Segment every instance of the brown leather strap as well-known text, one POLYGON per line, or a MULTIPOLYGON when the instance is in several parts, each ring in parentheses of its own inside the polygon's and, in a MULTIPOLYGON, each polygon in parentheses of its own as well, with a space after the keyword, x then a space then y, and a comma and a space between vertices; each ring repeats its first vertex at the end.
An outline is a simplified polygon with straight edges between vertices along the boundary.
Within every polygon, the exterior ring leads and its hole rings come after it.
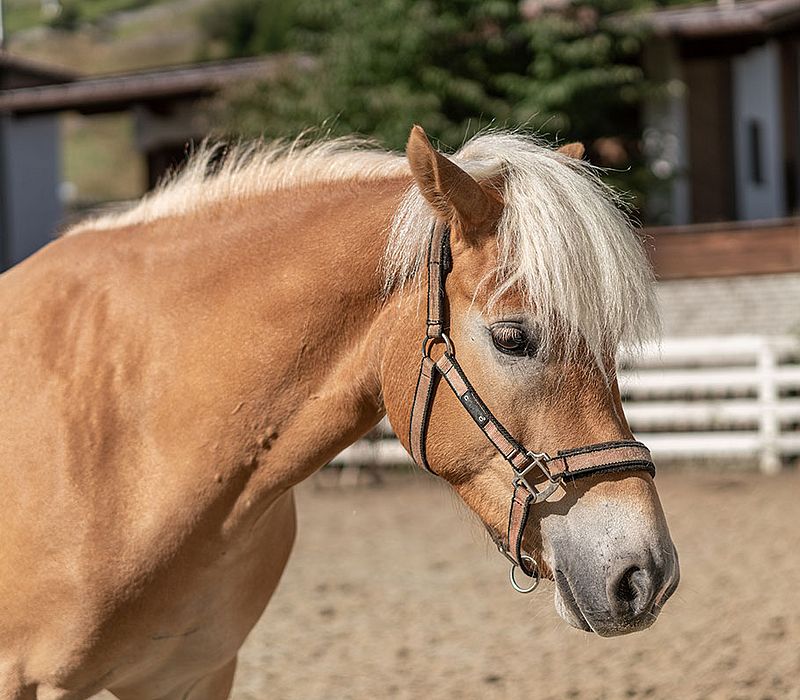
POLYGON ((435 369, 433 361, 428 354, 430 347, 429 341, 436 341, 443 337, 445 329, 445 281, 450 265, 449 226, 442 222, 435 222, 432 228, 428 252, 428 281, 426 337, 423 343, 423 353, 413 402, 409 430, 409 441, 412 458, 421 467, 430 473, 434 474, 427 460, 426 451, 426 438, 431 406, 439 375, 435 369))
POLYGON ((503 548, 508 557, 529 577, 534 576, 536 572, 532 570, 523 556, 523 539, 534 495, 519 481, 515 484, 509 516, 507 537, 505 541, 497 545, 503 548))
POLYGON ((434 473, 427 462, 426 451, 426 442, 430 411, 435 388, 438 381, 438 372, 432 359, 426 355, 422 359, 412 408, 409 433, 409 441, 412 459, 421 467, 430 473, 434 473))
POLYGON ((434 224, 430 241, 428 255, 428 289, 426 334, 428 338, 440 338, 445 331, 445 279, 450 267, 449 226, 440 222, 434 224))
POLYGON ((471 385, 460 365, 452 355, 445 353, 436 363, 437 368, 469 414, 478 426, 494 446, 512 466, 516 472, 520 472, 531 463, 532 459, 524 447, 511 437, 502 425, 491 412, 471 385))
POLYGON ((646 446, 639 442, 626 440, 616 442, 600 443, 581 448, 560 452, 554 457, 545 462, 552 474, 557 474, 564 480, 572 480, 598 473, 612 473, 616 471, 630 471, 636 467, 655 475, 655 468, 650 451, 646 446))

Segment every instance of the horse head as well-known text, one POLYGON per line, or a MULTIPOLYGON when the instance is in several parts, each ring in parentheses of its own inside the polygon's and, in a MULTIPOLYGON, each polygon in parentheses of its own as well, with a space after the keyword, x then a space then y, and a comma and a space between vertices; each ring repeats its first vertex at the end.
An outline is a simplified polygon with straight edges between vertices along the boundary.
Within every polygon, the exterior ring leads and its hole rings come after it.
POLYGON ((652 271, 624 211, 581 158, 582 149, 574 144, 555 151, 522 137, 491 134, 476 138, 451 160, 434 149, 420 127, 414 127, 406 150, 414 181, 397 216, 386 257, 388 294, 399 299, 382 369, 384 399, 390 421, 418 463, 446 480, 483 522, 502 551, 526 574, 554 578, 556 609, 570 625, 608 637, 649 627, 679 582, 678 561, 652 476, 655 471, 646 448, 635 442, 625 418, 616 377, 615 354, 620 343, 635 345, 657 329, 652 271), (423 270, 426 255, 429 263, 427 287, 423 270))

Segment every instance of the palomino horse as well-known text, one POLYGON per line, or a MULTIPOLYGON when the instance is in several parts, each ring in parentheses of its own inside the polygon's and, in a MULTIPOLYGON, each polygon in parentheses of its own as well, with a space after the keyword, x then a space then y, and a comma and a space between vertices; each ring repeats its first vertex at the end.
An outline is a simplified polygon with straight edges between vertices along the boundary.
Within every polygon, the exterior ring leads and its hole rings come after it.
POLYGON ((238 650, 270 599, 292 548, 296 522, 292 489, 386 415, 407 447, 456 490, 524 572, 554 578, 557 610, 571 625, 606 636, 647 628, 677 584, 678 565, 644 448, 633 442, 621 406, 613 359, 618 342, 635 343, 655 327, 652 274, 628 221, 572 145, 555 152, 517 134, 483 134, 450 159, 438 153, 415 126, 405 158, 342 141, 301 148, 258 147, 235 150, 221 166, 209 152, 198 154, 183 174, 128 211, 84 223, 2 276, 0 284, 3 413, 0 450, 4 502, 0 518, 0 699, 78 700, 105 688, 123 700, 219 700, 229 695, 238 650), (441 247, 432 249, 432 308, 427 310, 425 262, 433 232, 441 247), (423 396, 416 428, 409 429, 417 379, 423 396), (434 365, 455 393, 423 376, 434 365), (562 478, 571 466, 581 478, 562 478), (420 341, 426 336, 422 375, 420 341))

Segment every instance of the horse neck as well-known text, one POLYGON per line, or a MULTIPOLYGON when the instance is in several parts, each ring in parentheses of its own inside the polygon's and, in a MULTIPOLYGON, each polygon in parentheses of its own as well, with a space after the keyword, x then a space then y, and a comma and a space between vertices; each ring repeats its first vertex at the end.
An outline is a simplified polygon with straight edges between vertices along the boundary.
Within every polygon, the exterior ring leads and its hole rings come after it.
POLYGON ((377 329, 383 313, 381 264, 391 220, 409 180, 337 183, 271 193, 262 200, 215 208, 191 234, 193 267, 189 273, 203 294, 203 306, 213 311, 199 329, 196 317, 184 352, 209 358, 201 370, 215 377, 219 390, 201 401, 217 405, 227 424, 232 413, 236 415, 238 452, 232 458, 246 463, 256 460, 272 485, 284 486, 302 480, 373 426, 383 414, 380 373, 381 335, 377 329))

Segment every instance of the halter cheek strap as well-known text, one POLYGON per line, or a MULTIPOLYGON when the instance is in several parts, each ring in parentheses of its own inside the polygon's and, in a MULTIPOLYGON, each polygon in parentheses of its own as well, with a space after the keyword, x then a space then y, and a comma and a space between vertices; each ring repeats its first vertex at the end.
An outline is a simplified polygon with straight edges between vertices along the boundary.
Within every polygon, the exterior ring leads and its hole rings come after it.
POLYGON ((477 394, 456 358, 453 346, 445 331, 445 280, 450 268, 449 227, 440 223, 434 226, 430 240, 428 258, 428 289, 426 334, 422 346, 422 356, 412 409, 409 431, 410 452, 415 462, 426 471, 435 474, 427 461, 426 446, 430 414, 438 383, 443 378, 468 414, 493 446, 511 466, 513 489, 507 531, 501 534, 488 527, 489 533, 498 548, 512 563, 511 583, 519 592, 530 592, 537 586, 539 574, 537 562, 523 550, 523 538, 531 506, 546 500, 561 484, 596 475, 632 471, 645 471, 655 476, 655 467, 648 449, 641 443, 631 440, 600 443, 560 452, 554 456, 530 451, 514 439, 477 394), (520 587, 515 578, 516 568, 535 580, 528 588, 520 587), (438 343, 445 343, 445 352, 435 361, 431 356, 432 347, 438 343))

